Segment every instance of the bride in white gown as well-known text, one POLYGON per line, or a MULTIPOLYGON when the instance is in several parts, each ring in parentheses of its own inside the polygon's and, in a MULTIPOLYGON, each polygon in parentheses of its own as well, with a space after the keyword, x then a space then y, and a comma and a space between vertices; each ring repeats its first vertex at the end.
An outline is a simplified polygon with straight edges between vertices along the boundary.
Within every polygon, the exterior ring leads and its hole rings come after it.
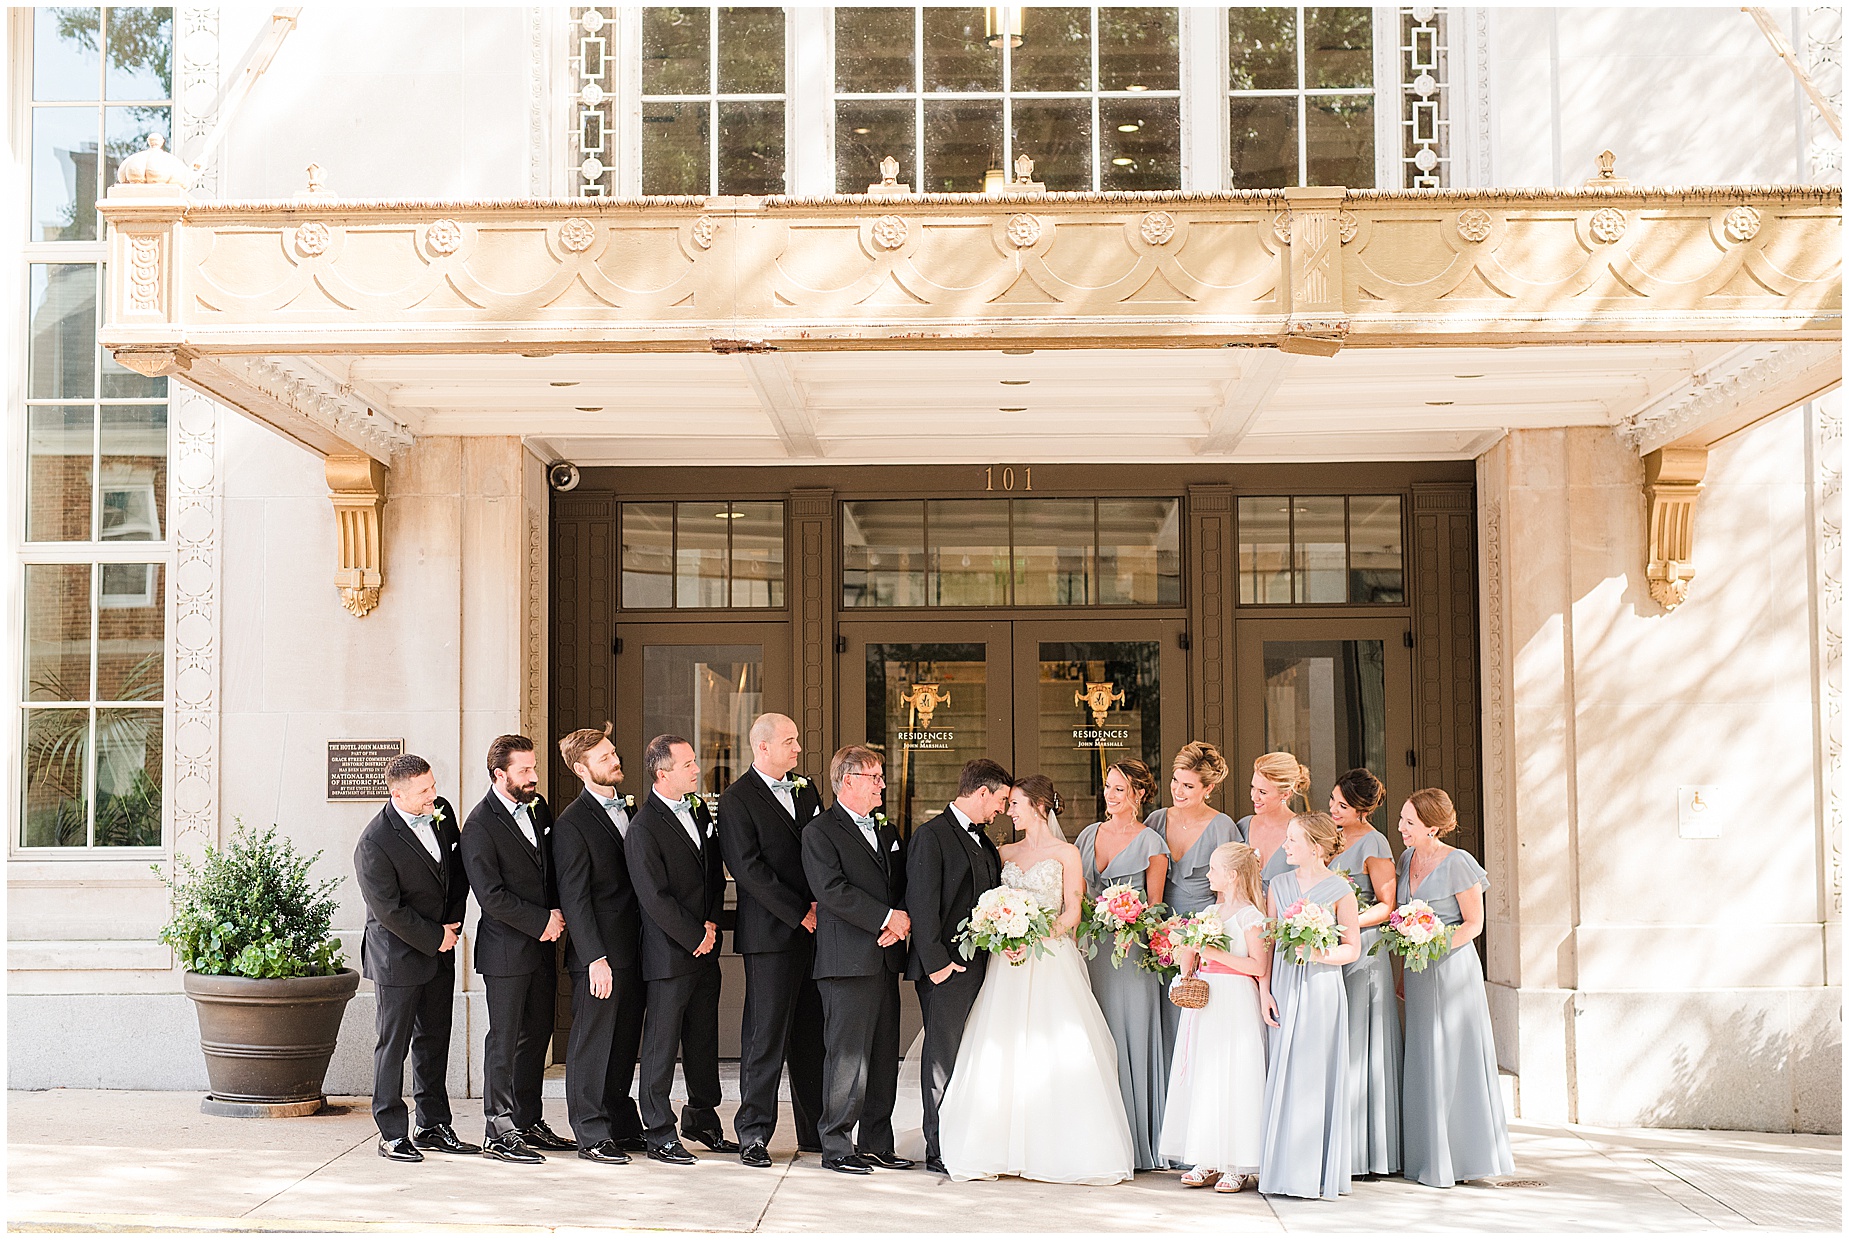
POLYGON ((1029 954, 1018 964, 991 959, 963 1035, 955 1066, 939 1111, 942 1160, 952 1180, 988 1179, 1008 1175, 1048 1182, 1107 1185, 1132 1178, 1134 1152, 1117 1076, 1117 1053, 1105 1019, 1092 994, 1086 964, 1073 939, 1084 885, 1081 856, 1061 835, 1053 810, 1058 802, 1050 779, 1034 774, 1015 786, 1008 811, 1025 838, 1002 848, 1002 883, 1027 892, 1057 916, 1046 954, 1029 954))

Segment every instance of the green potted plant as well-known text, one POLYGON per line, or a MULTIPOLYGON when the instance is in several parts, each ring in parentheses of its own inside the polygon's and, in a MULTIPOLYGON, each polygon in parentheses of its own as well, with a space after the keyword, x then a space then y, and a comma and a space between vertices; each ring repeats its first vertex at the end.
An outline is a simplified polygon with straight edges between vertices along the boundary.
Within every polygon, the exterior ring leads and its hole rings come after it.
POLYGON ((223 849, 208 846, 200 862, 179 858, 170 874, 161 874, 172 896, 172 915, 159 937, 174 948, 184 969, 184 990, 194 1000, 211 1091, 201 1106, 207 1113, 265 1117, 311 1114, 324 1104, 323 1084, 346 1005, 357 990, 359 974, 345 965, 340 940, 331 935, 339 878, 313 882, 308 873, 322 853, 304 857, 271 826, 259 832, 237 820, 235 834, 223 849))

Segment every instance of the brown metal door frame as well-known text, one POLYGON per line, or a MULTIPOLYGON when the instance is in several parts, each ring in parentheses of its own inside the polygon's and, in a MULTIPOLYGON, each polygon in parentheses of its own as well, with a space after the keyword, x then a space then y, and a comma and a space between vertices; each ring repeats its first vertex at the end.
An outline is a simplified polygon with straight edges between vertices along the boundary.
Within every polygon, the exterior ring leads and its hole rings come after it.
MULTIPOLYGON (((837 632, 841 638, 837 682, 840 694, 837 706, 838 736, 842 745, 862 743, 868 735, 866 711, 866 648, 869 642, 898 644, 979 643, 985 645, 985 671, 988 735, 1012 741, 1013 653, 1011 626, 1007 621, 963 620, 888 620, 855 618, 838 622, 837 632)), ((1013 750, 988 755, 1012 770, 1013 750)))
MULTIPOLYGON (((1042 769, 1035 705, 1038 686, 1039 644, 1043 642, 1157 641, 1159 645, 1158 681, 1162 690, 1160 718, 1164 764, 1186 740, 1190 716, 1188 657, 1181 644, 1188 623, 1182 618, 1098 620, 1020 620, 1012 623, 1015 647, 1014 700, 1014 749, 1020 775, 1042 769)), ((1157 770, 1159 782, 1166 772, 1157 770)))
MULTIPOLYGON (((642 776, 642 754, 649 737, 642 735, 644 709, 641 701, 644 651, 649 646, 756 645, 763 651, 763 697, 766 710, 794 714, 792 655, 789 622, 780 619, 763 621, 690 622, 683 620, 619 622, 615 634, 622 647, 615 656, 613 739, 624 763, 626 778, 623 791, 640 796, 648 790, 642 776)), ((804 769, 818 759, 805 754, 804 769)), ((600 721, 587 721, 583 726, 598 726, 600 721)), ((825 754, 818 760, 825 765, 825 754)))

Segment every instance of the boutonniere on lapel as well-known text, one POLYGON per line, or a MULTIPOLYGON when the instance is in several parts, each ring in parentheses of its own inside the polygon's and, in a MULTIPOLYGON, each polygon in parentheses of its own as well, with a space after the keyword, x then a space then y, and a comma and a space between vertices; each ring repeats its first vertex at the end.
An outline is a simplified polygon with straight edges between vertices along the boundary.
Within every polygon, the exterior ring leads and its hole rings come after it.
POLYGON ((690 810, 699 810, 708 808, 700 793, 689 793, 686 798, 686 802, 690 810))
POLYGON ((633 795, 626 795, 621 798, 620 803, 625 812, 629 814, 633 814, 637 807, 637 798, 633 795))
POLYGON ((883 812, 876 809, 871 816, 877 830, 884 830, 889 824, 888 816, 883 812))
POLYGON ((791 787, 793 792, 799 793, 807 789, 809 785, 809 781, 805 776, 797 775, 791 779, 791 787))
POLYGON ((440 805, 433 808, 431 819, 431 824, 433 828, 441 826, 447 819, 440 805))

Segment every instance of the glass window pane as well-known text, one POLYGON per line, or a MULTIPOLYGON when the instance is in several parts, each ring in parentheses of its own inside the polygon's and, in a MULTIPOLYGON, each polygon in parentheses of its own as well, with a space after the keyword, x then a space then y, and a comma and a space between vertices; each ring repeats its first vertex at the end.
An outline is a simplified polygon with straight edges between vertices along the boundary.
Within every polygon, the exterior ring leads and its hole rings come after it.
POLYGON ((1309 88, 1369 87, 1373 84, 1372 9, 1365 7, 1309 8, 1305 10, 1304 35, 1305 86, 1309 88))
POLYGON ((880 178, 879 163, 889 155, 899 162, 898 183, 912 187, 916 172, 915 110, 911 99, 884 101, 839 100, 836 106, 836 192, 841 193, 862 193, 880 178))
POLYGON ((785 52, 785 16, 782 8, 724 7, 718 9, 718 92, 728 94, 781 94, 784 89, 785 52))
POLYGON ((26 697, 33 701, 85 701, 91 696, 91 590, 92 566, 87 564, 25 565, 26 651, 26 697))
POLYGON ((89 742, 89 709, 27 709, 24 726, 24 806, 21 844, 26 847, 83 847, 87 842, 87 808, 84 796, 89 742))
MULTIPOLYGON (((959 772, 966 761, 989 753, 986 648, 983 643, 867 644, 865 656, 866 744, 884 755, 884 809, 903 837, 938 813, 956 795, 959 772)), ((1012 824, 1002 820, 990 827, 991 838, 1005 843, 1012 824)))
POLYGON ((1370 95, 1346 95, 1342 96, 1308 96, 1307 101, 1307 134, 1308 183, 1314 185, 1340 185, 1359 188, 1372 187, 1375 180, 1374 140, 1374 97, 1370 95))
POLYGON ((1399 496, 1354 496, 1349 499, 1349 551, 1350 601, 1361 603, 1404 603, 1403 542, 1399 496))
POLYGON ((158 133, 169 150, 173 147, 170 122, 170 110, 165 106, 107 107, 105 135, 106 157, 103 179, 104 187, 113 184, 119 164, 129 156, 146 148, 149 135, 158 133))
POLYGON ((726 195, 781 195, 785 189, 784 103, 780 101, 720 102, 718 193, 726 195))
POLYGON ((1174 498, 1102 499, 1098 502, 1098 602, 1102 604, 1174 605, 1181 602, 1180 503, 1174 498))
POLYGON ((930 501, 926 503, 932 577, 929 589, 930 603, 941 606, 1006 606, 1011 575, 1007 500, 961 500, 957 501, 930 501))
POLYGON ((1100 118, 1101 188, 1107 191, 1173 190, 1179 188, 1179 100, 1173 97, 1102 98, 1099 103, 1100 118))
POLYGON ((1230 83, 1233 90, 1291 89, 1298 86, 1296 58, 1296 9, 1283 7, 1249 8, 1234 6, 1229 11, 1229 43, 1230 83))
POLYGON ((32 222, 30 238, 37 241, 63 241, 94 240, 97 235, 96 199, 99 117, 93 108, 34 108, 32 114, 32 222))
POLYGON ((1174 8, 1126 8, 1104 7, 1098 10, 1098 88, 1106 91, 1179 89, 1179 10, 1174 8))
POLYGON ((780 607, 784 605, 784 506, 780 501, 763 502, 735 502, 731 504, 732 572, 731 607, 780 607))
POLYGON ((1021 45, 1012 50, 1011 88, 1016 91, 1086 91, 1092 88, 1091 10, 1087 7, 1027 7, 1021 10, 1021 45))
POLYGON ((161 700, 164 692, 164 565, 149 563, 101 565, 97 630, 97 701, 148 702, 161 700))
POLYGON ((751 721, 767 707, 763 700, 763 646, 741 645, 647 645, 643 652, 643 676, 639 700, 618 704, 642 713, 644 738, 670 734, 682 737, 694 746, 702 769, 702 791, 720 793, 751 764, 752 752, 748 737, 751 721))
MULTIPOLYGON (((1041 642, 1038 649, 1040 698, 1036 704, 1042 769, 1056 783, 1068 803, 1067 821, 1076 832, 1080 814, 1090 813, 1089 822, 1103 818, 1103 779, 1111 764, 1132 757, 1159 771, 1165 758, 1160 731, 1159 642, 1041 642)), ((1145 805, 1145 815, 1155 806, 1145 805)))
POLYGON ((709 11, 706 7, 683 6, 679 7, 645 7, 642 12, 642 94, 647 95, 708 94, 709 72, 709 11))
POLYGON ((27 409, 28 455, 26 535, 28 541, 83 541, 92 538, 94 446, 94 405, 31 406, 27 409))
POLYGON ((99 847, 155 847, 161 843, 161 789, 163 721, 160 709, 102 709, 96 712, 96 810, 93 843, 99 847))
POLYGON ((31 335, 28 368, 28 396, 36 398, 90 398, 95 392, 97 265, 73 262, 69 264, 34 264, 31 268, 31 335))
POLYGON ((1081 500, 1013 500, 1013 546, 1016 569, 1015 604, 1021 606, 1082 606, 1092 601, 1095 501, 1081 500))
POLYGON ((844 607, 913 607, 927 605, 923 501, 856 501, 842 504, 844 607))
POLYGON ((999 169, 1002 161, 1002 106, 1000 100, 969 100, 949 101, 927 100, 924 105, 925 192, 981 192, 986 171, 992 168, 999 169))
POLYGON ((172 36, 172 8, 113 7, 108 10, 107 31, 108 51, 106 78, 106 97, 111 100, 166 100, 171 98, 172 36))
MULTIPOLYGON (((1325 805, 1338 773, 1354 768, 1365 768, 1383 777, 1389 775, 1385 755, 1385 698, 1384 645, 1379 640, 1263 642, 1265 739, 1266 750, 1294 753, 1310 770, 1312 783, 1305 800, 1312 807, 1325 805)), ((1372 818, 1377 827, 1390 823, 1395 802, 1389 801, 1372 818)))
POLYGON ((1298 100, 1294 97, 1236 97, 1231 100, 1230 119, 1230 137, 1232 186, 1236 189, 1280 188, 1298 185, 1297 130, 1298 100))
POLYGON ((927 92, 995 92, 1001 89, 1001 51, 986 42, 985 10, 981 8, 940 8, 927 6, 923 10, 923 89, 927 92))
POLYGON ((104 539, 161 541, 166 527, 167 475, 167 407, 163 405, 103 405, 101 420, 102 494, 102 528, 99 536, 104 539))
POLYGON ((673 504, 669 503, 627 503, 622 505, 621 524, 622 606, 626 608, 667 608, 673 606, 672 585, 673 504))
POLYGON ((835 90, 841 93, 909 92, 915 87, 914 51, 915 33, 913 8, 848 7, 835 9, 835 90))
POLYGON ((710 192, 709 152, 708 147, 710 105, 702 103, 668 103, 646 100, 642 104, 643 119, 642 186, 645 195, 703 195, 710 192))
POLYGON ((1338 603, 1347 601, 1346 568, 1345 500, 1340 496, 1298 496, 1293 500, 1295 565, 1298 581, 1296 601, 1302 603, 1338 603))
POLYGON ((677 607, 717 608, 727 606, 728 546, 729 506, 722 501, 679 502, 676 506, 675 603, 677 607))
POLYGON ((100 9, 91 7, 36 8, 33 15, 34 55, 32 94, 35 100, 94 101, 100 97, 100 54, 99 39, 100 9))
POLYGON ((1291 603, 1292 598, 1289 545, 1289 498, 1275 497, 1240 497, 1237 502, 1238 537, 1240 541, 1239 600, 1245 604, 1291 603))
POLYGON ((1092 189, 1092 103, 1087 99, 1030 102, 1017 97, 1012 110, 1014 125, 1013 148, 1016 158, 1025 153, 1035 161, 1033 179, 1044 183, 1050 191, 1088 191, 1092 189))

